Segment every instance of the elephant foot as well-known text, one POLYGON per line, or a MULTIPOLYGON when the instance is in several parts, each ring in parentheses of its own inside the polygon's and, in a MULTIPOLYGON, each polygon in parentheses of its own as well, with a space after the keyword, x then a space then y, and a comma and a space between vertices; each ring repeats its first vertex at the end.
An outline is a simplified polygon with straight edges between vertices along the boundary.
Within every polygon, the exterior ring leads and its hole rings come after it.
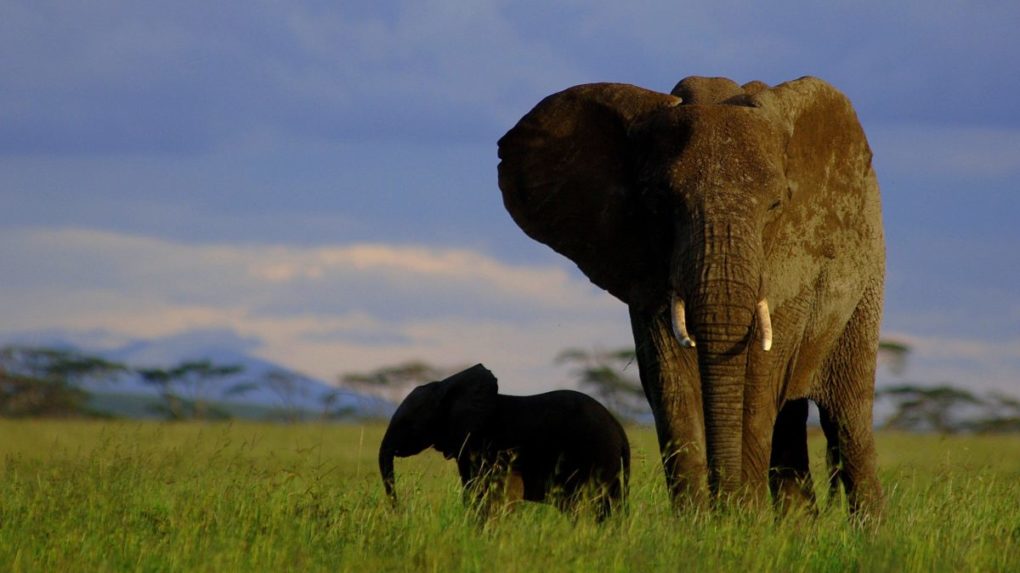
POLYGON ((811 485, 810 477, 806 480, 800 480, 793 478, 782 479, 779 485, 773 488, 773 504, 778 514, 783 517, 794 515, 803 515, 818 516, 818 509, 816 501, 811 485))
POLYGON ((876 479, 867 482, 854 484, 848 488, 848 503, 851 517, 855 524, 867 527, 876 527, 880 524, 884 508, 884 498, 881 486, 876 479))
POLYGON ((773 502, 780 515, 799 513, 817 514, 817 509, 812 477, 810 471, 807 444, 808 439, 806 426, 809 410, 808 399, 795 399, 787 402, 779 412, 774 427, 769 475, 769 488, 772 494, 773 502))

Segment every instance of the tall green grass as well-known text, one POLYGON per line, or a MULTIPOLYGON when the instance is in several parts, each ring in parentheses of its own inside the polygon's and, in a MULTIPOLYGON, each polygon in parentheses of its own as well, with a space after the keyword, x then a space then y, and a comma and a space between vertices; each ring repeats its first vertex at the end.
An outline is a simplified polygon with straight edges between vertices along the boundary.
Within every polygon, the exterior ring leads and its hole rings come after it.
MULTIPOLYGON (((652 431, 629 428, 634 454, 630 510, 601 525, 570 520, 548 506, 527 503, 481 527, 464 509, 454 465, 433 452, 397 462, 397 488, 403 504, 393 511, 382 494, 374 458, 383 428, 330 425, 186 424, 110 422, 0 421, 0 570, 5 571, 905 571, 1020 571, 1020 438, 879 435, 881 477, 888 495, 883 525, 875 531, 851 526, 842 507, 823 511, 819 517, 778 520, 771 511, 676 516, 669 508, 652 431)), ((823 475, 821 441, 812 441, 816 478, 823 475)))

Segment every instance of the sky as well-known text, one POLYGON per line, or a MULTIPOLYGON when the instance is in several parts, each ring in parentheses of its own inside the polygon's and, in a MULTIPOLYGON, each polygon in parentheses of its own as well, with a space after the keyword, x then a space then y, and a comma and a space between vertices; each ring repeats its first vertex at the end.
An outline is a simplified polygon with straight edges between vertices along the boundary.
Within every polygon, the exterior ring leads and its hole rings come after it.
POLYGON ((824 78, 850 96, 870 141, 882 191, 889 256, 883 336, 912 346, 902 379, 883 372, 880 384, 905 380, 1020 392, 1020 33, 1020 3, 1003 1, 667 2, 436 0, 351 2, 59 2, 6 0, 0 14, 0 341, 64 340, 95 352, 160 339, 214 341, 326 380, 414 358, 442 365, 487 364, 511 394, 571 385, 570 371, 553 361, 563 348, 612 349, 632 343, 625 305, 590 284, 569 261, 523 235, 503 208, 496 176, 496 140, 544 96, 580 83, 612 80, 667 92, 684 76, 704 75, 775 84, 809 74, 824 78))

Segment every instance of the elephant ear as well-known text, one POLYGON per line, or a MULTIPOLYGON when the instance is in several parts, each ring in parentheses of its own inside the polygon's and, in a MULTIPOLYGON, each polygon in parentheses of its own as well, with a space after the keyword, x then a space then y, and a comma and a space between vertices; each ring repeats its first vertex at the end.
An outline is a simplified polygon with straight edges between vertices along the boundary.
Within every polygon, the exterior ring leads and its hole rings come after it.
POLYGON ((861 186, 874 183, 871 167, 872 154, 857 116, 848 98, 838 90, 826 82, 815 77, 803 77, 757 93, 753 96, 754 104, 773 113, 774 119, 786 136, 785 157, 785 172, 791 195, 794 201, 801 192, 809 190, 822 190, 827 194, 835 194, 868 191, 861 186))
POLYGON ((637 174, 640 167, 629 143, 628 128, 644 115, 680 104, 680 98, 624 84, 599 83, 576 86, 545 98, 499 140, 499 182, 505 206, 515 221, 529 236, 573 260, 592 282, 628 304, 643 306, 664 290, 667 274, 665 249, 669 249, 668 221, 655 221, 642 203, 637 174))
POLYGON ((491 416, 495 407, 498 389, 497 378, 480 363, 472 367, 451 376, 440 382, 443 395, 438 410, 444 419, 441 423, 442 430, 436 444, 437 448, 448 458, 455 458, 463 451, 469 451, 477 446, 478 442, 483 436, 485 423, 491 416))

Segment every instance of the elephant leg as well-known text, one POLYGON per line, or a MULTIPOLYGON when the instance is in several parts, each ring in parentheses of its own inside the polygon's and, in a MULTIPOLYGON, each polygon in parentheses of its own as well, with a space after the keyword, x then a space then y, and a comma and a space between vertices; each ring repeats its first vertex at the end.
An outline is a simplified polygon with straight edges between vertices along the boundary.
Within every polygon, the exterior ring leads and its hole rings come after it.
POLYGON ((774 427, 769 475, 769 485, 775 505, 783 514, 799 507, 814 512, 816 502, 809 465, 806 425, 809 407, 808 400, 805 398, 788 401, 780 411, 774 427))
POLYGON ((830 507, 838 500, 840 484, 840 470, 841 462, 840 458, 838 434, 836 426, 828 410, 819 406, 820 423, 826 439, 826 461, 828 476, 828 504, 830 507))
POLYGON ((457 460, 463 489, 463 499, 466 505, 473 509, 480 509, 488 496, 488 479, 490 470, 489 466, 473 455, 464 455, 457 460))
POLYGON ((668 310, 647 314, 631 309, 630 313, 641 382, 654 416, 667 486, 676 507, 682 509, 691 506, 702 506, 709 500, 707 463, 703 408, 696 351, 680 347, 674 338, 668 310))
POLYGON ((511 505, 525 500, 525 485, 523 477, 521 473, 517 471, 510 471, 506 478, 504 496, 507 503, 511 505))
POLYGON ((877 459, 873 430, 873 408, 875 373, 878 343, 878 328, 881 312, 881 290, 879 286, 867 292, 853 314, 846 328, 836 344, 826 363, 819 404, 828 414, 834 427, 838 454, 842 463, 839 474, 847 494, 848 505, 851 513, 857 516, 879 518, 882 508, 882 491, 877 475, 877 459))
POLYGON ((458 470, 463 487, 462 498, 463 503, 480 522, 484 522, 488 517, 488 511, 485 485, 480 478, 480 473, 477 461, 471 455, 463 455, 457 459, 458 470))
POLYGON ((463 501, 472 513, 482 522, 486 521, 497 511, 506 507, 512 496, 518 493, 518 489, 523 493, 524 485, 519 475, 515 482, 514 475, 510 470, 509 460, 501 455, 486 457, 470 454, 461 456, 458 460, 458 469, 463 487, 463 501))
POLYGON ((779 413, 774 384, 770 383, 768 374, 772 364, 772 355, 757 348, 750 350, 748 374, 745 384, 742 427, 742 479, 744 486, 744 501, 750 505, 761 505, 767 503, 769 486, 771 461, 770 455, 773 450, 775 441, 774 431, 779 413))

